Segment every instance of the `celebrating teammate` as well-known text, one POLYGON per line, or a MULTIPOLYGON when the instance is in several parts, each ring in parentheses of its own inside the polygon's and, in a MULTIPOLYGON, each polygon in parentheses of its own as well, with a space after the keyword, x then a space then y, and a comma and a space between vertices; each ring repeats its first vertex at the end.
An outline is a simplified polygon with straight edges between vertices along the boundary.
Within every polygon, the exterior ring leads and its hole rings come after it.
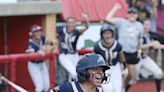
POLYGON ((73 80, 71 79, 75 80, 77 79, 76 68, 77 62, 79 58, 76 48, 76 44, 79 37, 83 32, 87 30, 89 26, 89 22, 88 15, 84 13, 83 12, 82 16, 85 20, 85 25, 84 27, 79 29, 77 28, 76 27, 76 19, 73 17, 68 17, 66 23, 66 27, 62 28, 61 30, 57 30, 59 38, 60 43, 61 53, 59 56, 59 61, 64 68, 68 71, 69 75, 69 81, 73 80))
POLYGON ((111 69, 106 71, 106 73, 110 73, 112 76, 111 75, 111 79, 110 83, 106 84, 102 84, 103 91, 106 92, 121 92, 122 88, 122 76, 121 69, 119 61, 121 61, 123 64, 125 68, 125 60, 124 55, 122 50, 122 46, 120 45, 118 41, 114 40, 113 36, 114 30, 113 26, 109 24, 106 24, 101 27, 101 31, 100 36, 101 34, 101 41, 97 43, 94 47, 94 52, 98 54, 102 55, 105 60, 107 65, 112 67, 111 68, 111 69))
POLYGON ((106 70, 110 68, 110 67, 105 64, 105 61, 101 55, 95 54, 87 54, 83 56, 79 61, 77 65, 76 70, 78 77, 78 81, 76 82, 67 83, 55 88, 54 91, 55 92, 102 92, 101 87, 101 83, 105 81, 110 77, 108 76, 106 76, 105 71, 106 70))

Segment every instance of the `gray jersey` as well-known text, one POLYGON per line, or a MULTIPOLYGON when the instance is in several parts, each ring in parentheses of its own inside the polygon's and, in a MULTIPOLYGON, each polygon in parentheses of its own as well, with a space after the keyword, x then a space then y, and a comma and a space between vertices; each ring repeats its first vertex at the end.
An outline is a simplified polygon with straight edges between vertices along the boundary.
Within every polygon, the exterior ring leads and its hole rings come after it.
POLYGON ((114 23, 116 27, 118 30, 118 39, 119 43, 123 46, 123 51, 130 53, 132 53, 136 52, 138 47, 139 42, 139 38, 140 40, 143 36, 143 25, 139 22, 138 21, 134 22, 130 22, 129 20, 121 18, 116 18, 114 21, 114 23))

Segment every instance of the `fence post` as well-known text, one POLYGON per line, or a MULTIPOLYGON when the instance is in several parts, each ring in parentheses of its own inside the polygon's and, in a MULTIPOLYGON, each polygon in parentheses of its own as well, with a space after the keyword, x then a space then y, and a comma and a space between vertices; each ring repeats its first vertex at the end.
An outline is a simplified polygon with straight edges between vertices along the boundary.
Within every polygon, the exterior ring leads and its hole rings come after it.
POLYGON ((56 54, 55 56, 52 52, 49 59, 50 65, 50 89, 52 90, 54 88, 55 84, 55 65, 56 59, 55 61, 56 56, 55 58, 56 54))
MULTIPOLYGON (((16 80, 15 75, 15 60, 17 59, 9 57, 11 61, 9 65, 9 76, 10 82, 11 80, 14 84, 15 82, 15 78, 16 80)), ((9 86, 9 92, 16 92, 16 91, 13 87, 9 86)))

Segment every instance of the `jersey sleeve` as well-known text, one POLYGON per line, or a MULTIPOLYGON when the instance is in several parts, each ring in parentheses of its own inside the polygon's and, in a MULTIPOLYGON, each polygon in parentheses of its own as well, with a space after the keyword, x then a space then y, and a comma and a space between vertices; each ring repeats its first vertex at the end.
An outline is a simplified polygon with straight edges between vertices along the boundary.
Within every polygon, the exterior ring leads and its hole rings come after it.
POLYGON ((94 45, 93 51, 97 54, 98 54, 98 43, 94 45))
POLYGON ((123 51, 123 49, 122 45, 118 42, 117 46, 119 53, 123 51))
POLYGON ((34 44, 30 41, 28 41, 28 48, 26 49, 26 53, 32 53, 36 52, 36 49, 34 44))
POLYGON ((116 18, 113 20, 113 24, 114 23, 116 28, 119 28, 121 24, 122 25, 124 22, 125 24, 125 19, 123 18, 116 18))
POLYGON ((61 27, 57 27, 57 30, 56 31, 58 35, 61 35, 63 31, 62 31, 64 27, 63 26, 61 27))

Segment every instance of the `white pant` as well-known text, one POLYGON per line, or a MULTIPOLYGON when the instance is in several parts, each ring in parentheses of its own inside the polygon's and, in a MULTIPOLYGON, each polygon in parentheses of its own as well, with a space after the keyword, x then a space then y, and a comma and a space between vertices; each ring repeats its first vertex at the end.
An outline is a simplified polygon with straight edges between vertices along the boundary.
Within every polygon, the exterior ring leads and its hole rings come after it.
POLYGON ((79 57, 79 55, 77 54, 63 54, 63 53, 59 55, 59 61, 62 66, 66 69, 69 74, 69 81, 71 81, 71 79, 77 79, 77 77, 76 68, 79 57))
POLYGON ((38 64, 36 63, 28 62, 28 70, 33 82, 35 86, 35 92, 37 92, 48 91, 50 88, 50 86, 49 73, 47 68, 45 62, 39 63, 38 64))
POLYGON ((111 66, 111 69, 110 69, 105 72, 111 74, 111 78, 108 84, 102 84, 103 92, 121 92, 122 88, 122 77, 120 63, 118 63, 114 66, 111 66))
POLYGON ((163 75, 162 71, 158 65, 148 56, 147 57, 139 61, 139 62, 136 66, 137 76, 139 71, 140 71, 141 67, 146 69, 147 71, 151 72, 156 79, 161 79, 163 75))

